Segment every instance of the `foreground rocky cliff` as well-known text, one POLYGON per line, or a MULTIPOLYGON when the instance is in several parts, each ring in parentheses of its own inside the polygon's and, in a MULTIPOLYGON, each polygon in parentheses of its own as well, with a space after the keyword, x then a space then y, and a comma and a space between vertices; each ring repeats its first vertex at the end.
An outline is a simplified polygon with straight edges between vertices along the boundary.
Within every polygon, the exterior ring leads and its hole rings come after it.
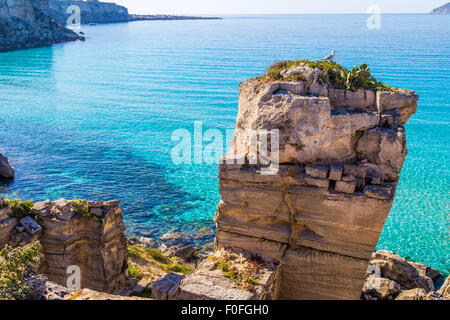
POLYGON ((78 40, 79 36, 61 25, 47 15, 48 7, 48 0, 0 0, 0 51, 7 51, 19 49, 23 49, 50 45, 55 43, 78 40))
POLYGON ((68 201, 63 199, 53 202, 47 201, 34 204, 27 201, 7 200, 0 197, 0 249, 7 245, 14 247, 22 247, 34 241, 40 242, 42 258, 40 262, 40 271, 50 280, 63 286, 67 286, 70 275, 74 272, 73 266, 80 269, 80 288, 88 288, 104 292, 113 293, 123 288, 127 274, 127 261, 128 253, 122 214, 119 206, 119 201, 99 202, 89 202, 81 200, 68 201))
MULTIPOLYGON (((278 260, 236 248, 219 249, 213 252, 206 247, 196 248, 191 245, 192 238, 188 234, 176 233, 166 234, 159 239, 143 238, 131 238, 125 243, 122 231, 124 227, 117 201, 103 202, 92 202, 59 200, 54 202, 47 201, 34 204, 28 201, 0 199, 0 299, 67 300, 132 300, 152 297, 158 300, 247 300, 276 299, 279 295, 282 266, 278 260), (80 270, 80 289, 73 287, 74 283, 69 278, 73 270, 68 271, 71 266, 78 266, 80 270)), ((450 278, 445 279, 438 271, 420 263, 409 261, 389 251, 378 251, 372 254, 361 295, 362 300, 435 300, 450 299, 450 278), (443 284, 440 289, 434 286, 443 284)), ((334 282, 322 284, 334 288, 334 282)), ((334 299, 342 298, 338 291, 334 299)))
MULTIPOLYGON (((241 132, 279 129, 279 150, 269 150, 268 154, 278 153, 279 170, 267 175, 268 164, 251 162, 256 152, 251 143, 252 136, 235 135, 231 151, 225 155, 219 169, 220 199, 215 219, 217 224, 216 248, 237 247, 282 261, 279 295, 279 299, 359 299, 369 261, 392 205, 401 169, 407 153, 404 124, 416 112, 418 97, 413 91, 388 89, 380 84, 382 90, 355 89, 344 77, 340 78, 340 65, 299 62, 276 65, 265 78, 251 79, 241 83, 239 90, 239 110, 236 127, 241 132), (350 88, 344 89, 337 88, 343 85, 350 88)), ((366 74, 365 81, 373 85, 378 84, 366 74)), ((354 69, 356 85, 361 73, 354 69)), ((368 73, 367 66, 362 66, 363 71, 368 73)))

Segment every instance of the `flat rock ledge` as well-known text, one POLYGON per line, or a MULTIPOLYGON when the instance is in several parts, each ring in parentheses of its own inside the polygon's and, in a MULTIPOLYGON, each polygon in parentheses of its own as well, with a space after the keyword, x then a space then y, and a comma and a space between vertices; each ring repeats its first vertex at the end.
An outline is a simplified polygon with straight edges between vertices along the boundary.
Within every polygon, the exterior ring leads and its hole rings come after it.
POLYGON ((152 293, 152 298, 158 300, 257 300, 272 299, 277 293, 277 280, 280 269, 280 265, 279 261, 266 257, 258 255, 239 249, 233 248, 227 248, 215 252, 202 262, 194 273, 185 276, 181 274, 171 273, 160 280, 153 286, 152 293))

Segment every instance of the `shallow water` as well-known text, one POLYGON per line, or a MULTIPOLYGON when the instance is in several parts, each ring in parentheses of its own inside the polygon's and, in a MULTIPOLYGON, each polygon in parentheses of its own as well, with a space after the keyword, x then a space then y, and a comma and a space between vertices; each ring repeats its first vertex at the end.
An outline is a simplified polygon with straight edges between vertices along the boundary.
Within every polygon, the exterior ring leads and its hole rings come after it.
POLYGON ((289 16, 227 16, 222 20, 186 21, 159 21, 83 26, 88 41, 56 45, 52 47, 5 53, 0 53, 0 152, 6 153, 16 168, 17 178, 11 183, 0 183, 0 193, 10 197, 36 200, 66 198, 82 198, 99 200, 121 199, 128 231, 158 236, 169 231, 179 230, 192 233, 202 227, 214 228, 212 220, 218 200, 217 165, 204 164, 176 166, 171 159, 171 150, 176 143, 171 141, 171 134, 175 129, 185 128, 192 132, 196 121, 202 121, 204 128, 233 129, 237 113, 238 83, 246 78, 260 75, 268 65, 277 60, 301 57, 319 60, 333 49, 338 51, 337 61, 350 68, 355 64, 367 63, 378 78, 394 86, 416 90, 420 96, 419 111, 406 126, 409 152, 402 174, 395 202, 377 248, 387 249, 446 271, 450 270, 449 229, 449 192, 450 174, 448 145, 450 116, 450 43, 449 38, 450 16, 414 15, 387 15, 382 17, 381 30, 367 30, 365 15, 294 15, 289 16))

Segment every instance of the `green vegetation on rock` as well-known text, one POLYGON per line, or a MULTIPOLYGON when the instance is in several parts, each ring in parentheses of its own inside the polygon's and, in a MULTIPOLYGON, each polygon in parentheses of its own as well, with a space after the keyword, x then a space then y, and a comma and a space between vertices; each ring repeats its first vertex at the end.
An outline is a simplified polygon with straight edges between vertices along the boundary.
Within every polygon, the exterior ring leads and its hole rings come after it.
POLYGON ((73 200, 72 207, 75 213, 81 215, 88 220, 99 222, 101 221, 101 218, 92 213, 89 209, 88 202, 84 200, 73 200))
MULTIPOLYGON (((254 287, 262 284, 259 283, 249 275, 245 273, 238 271, 235 267, 230 267, 228 262, 222 259, 219 259, 215 261, 216 268, 223 272, 223 276, 229 279, 234 281, 236 285, 245 289, 251 291, 255 289, 254 287)), ((214 259, 214 257, 211 258, 214 259)))
POLYGON ((144 278, 144 276, 142 272, 139 267, 135 264, 131 263, 129 263, 128 273, 130 278, 134 278, 139 279, 139 280, 144 278))
POLYGON ((26 246, 17 248, 13 248, 7 245, 0 251, 0 299, 5 300, 25 300, 30 298, 34 293, 23 283, 25 271, 32 271, 38 265, 39 261, 40 246, 38 242, 33 242, 26 246))
MULTIPOLYGON (((173 272, 181 273, 186 275, 192 273, 193 271, 182 263, 178 258, 171 258, 169 257, 159 250, 152 248, 147 248, 140 245, 129 245, 128 247, 129 257, 133 258, 138 259, 148 265, 156 267, 163 271, 168 273, 173 272)), ((137 265, 130 263, 135 269, 141 270, 137 265)), ((129 268, 129 276, 132 278, 135 271, 130 272, 129 268)))
POLYGON ((176 263, 172 264, 164 265, 163 268, 166 272, 171 273, 169 272, 181 273, 185 275, 192 273, 193 273, 193 270, 192 270, 187 267, 183 265, 178 263, 176 263))
POLYGON ((18 219, 19 220, 27 216, 30 216, 32 212, 32 208, 34 204, 32 201, 23 201, 19 199, 4 199, 4 203, 3 206, 6 207, 11 207, 12 212, 10 216, 18 219))
POLYGON ((288 77, 283 77, 283 71, 289 70, 292 66, 307 66, 311 68, 317 68, 321 70, 319 78, 323 84, 327 84, 337 89, 357 90, 358 89, 375 90, 391 90, 392 88, 379 81, 371 74, 370 69, 367 64, 363 64, 359 67, 355 65, 351 71, 336 62, 324 61, 312 61, 304 59, 302 60, 280 61, 269 67, 265 74, 261 79, 264 81, 306 81, 305 75, 300 73, 294 74, 288 77))
POLYGON ((143 298, 152 298, 152 288, 148 287, 146 288, 145 288, 141 291, 140 292, 136 291, 132 291, 130 295, 131 296, 133 296, 143 298))

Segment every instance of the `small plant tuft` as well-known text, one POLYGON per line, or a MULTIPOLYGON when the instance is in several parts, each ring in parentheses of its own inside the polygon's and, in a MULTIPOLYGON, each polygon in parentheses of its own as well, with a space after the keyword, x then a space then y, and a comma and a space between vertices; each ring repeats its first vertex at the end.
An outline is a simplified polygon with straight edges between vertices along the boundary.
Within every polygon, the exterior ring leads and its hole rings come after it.
POLYGON ((185 275, 192 273, 194 271, 181 264, 175 263, 176 264, 172 264, 164 265, 163 268, 164 270, 169 273, 170 272, 181 273, 185 275))
POLYGON ((88 220, 99 222, 101 221, 101 218, 92 213, 89 209, 88 202, 84 200, 73 200, 72 205, 72 207, 75 213, 81 215, 88 220))
POLYGON ((144 276, 142 272, 139 267, 135 264, 130 263, 129 266, 128 270, 129 278, 135 278, 140 280, 143 279, 144 276))
POLYGON ((159 250, 152 248, 146 248, 145 250, 150 256, 156 260, 161 262, 168 263, 171 261, 169 257, 159 250))

